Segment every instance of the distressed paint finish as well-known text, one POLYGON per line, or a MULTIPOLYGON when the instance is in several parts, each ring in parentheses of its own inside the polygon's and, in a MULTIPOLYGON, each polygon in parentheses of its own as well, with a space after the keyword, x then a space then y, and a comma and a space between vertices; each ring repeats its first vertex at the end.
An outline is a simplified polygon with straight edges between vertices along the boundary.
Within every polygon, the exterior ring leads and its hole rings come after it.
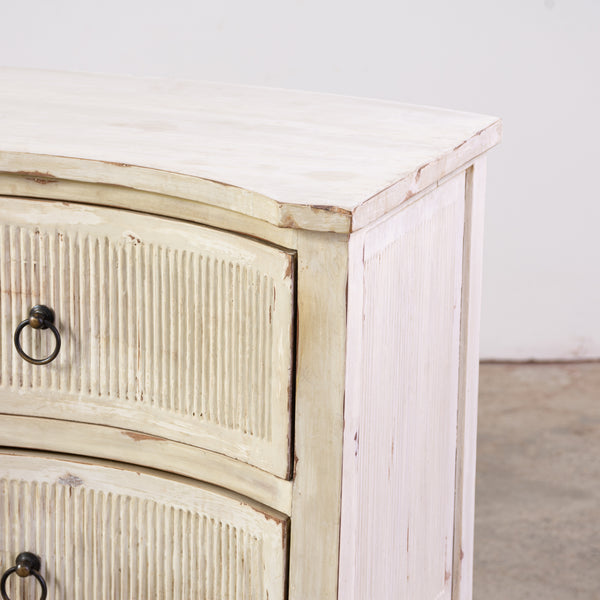
POLYGON ((374 598, 385 600, 450 600, 452 585, 455 470, 465 182, 464 173, 446 182, 428 195, 361 234, 351 247, 350 298, 342 505, 342 533, 340 556, 340 598, 351 600, 374 598))
POLYGON ((465 222, 461 323, 460 370, 458 407, 456 488, 454 545, 453 600, 471 600, 473 585, 474 521, 477 427, 479 360, 479 338, 483 242, 484 199, 486 170, 486 157, 481 157, 466 171, 465 222))
POLYGON ((295 465, 290 543, 290 600, 318 599, 331 600, 338 598, 337 585, 340 525, 341 477, 342 458, 346 320, 346 294, 348 259, 347 237, 316 232, 298 232, 298 338, 295 419, 295 465))
MULTIPOLYGON (((0 567, 3 571, 13 564, 15 556, 22 551, 34 552, 42 558, 42 573, 48 585, 48 596, 54 600, 94 600, 148 598, 159 600, 264 600, 285 600, 287 520, 274 513, 263 512, 240 497, 179 478, 161 476, 149 471, 132 471, 120 466, 62 458, 58 456, 17 455, 2 453, 0 459, 0 567)), ((11 575, 8 586, 10 598, 40 598, 32 578, 25 580, 11 575), (19 588, 31 593, 19 594, 19 588)))
MULTIPOLYGON (((0 194, 6 196, 0 218, 0 386, 0 445, 88 457, 66 472, 50 454, 30 457, 29 484, 11 484, 4 522, 34 539, 47 534, 20 516, 40 507, 18 503, 19 489, 70 490, 78 511, 108 493, 147 518, 167 515, 149 535, 162 531, 180 557, 194 554, 196 562, 182 572, 172 563, 161 566, 169 593, 133 582, 131 566, 92 538, 79 538, 76 544, 120 567, 128 592, 114 592, 101 576, 92 593, 74 586, 75 597, 259 598, 263 600, 470 600, 471 581, 481 223, 484 176, 482 155, 500 140, 501 123, 495 118, 372 100, 224 85, 0 69, 0 194), (41 293, 55 306, 66 345, 58 361, 42 369, 16 363, 11 331, 41 293), (201 545, 188 517, 209 511, 205 499, 217 495, 201 545), (81 306, 88 300, 100 309, 98 319, 80 320, 81 306), (248 559, 252 539, 263 539, 262 559, 248 559), (238 528, 236 556, 221 523, 238 528), (94 481, 99 483, 89 498, 82 491, 94 481), (264 535, 243 537, 257 525, 264 535), (160 469, 164 475, 146 473, 144 467, 160 469)), ((53 535, 74 521, 67 509, 56 517, 53 535)), ((137 548, 135 536, 122 545, 137 548)))
POLYGON ((199 480, 234 491, 287 515, 291 514, 293 482, 279 478, 263 470, 219 453, 126 429, 62 420, 57 420, 34 416, 3 415, 0 419, 0 438, 3 446, 90 456, 153 468, 199 480))
POLYGON ((57 179, 106 183, 168 195, 220 207, 283 227, 345 233, 365 226, 499 142, 502 124, 495 118, 436 108, 408 105, 390 101, 346 97, 335 95, 212 83, 6 69, 0 69, 0 171, 19 173, 41 187, 52 187, 57 179), (30 115, 48 115, 40 120, 30 115))
MULTIPOLYGON (((294 255, 238 236, 160 218, 122 213, 107 209, 3 198, 0 202, 0 398, 2 411, 129 427, 134 430, 207 448, 242 460, 286 478, 289 471, 290 408, 294 287, 294 255), (44 367, 30 365, 15 353, 11 334, 33 304, 47 304, 55 310, 64 345, 56 361, 44 367)), ((54 340, 48 332, 35 332, 28 327, 22 334, 23 344, 33 356, 45 356, 54 340)))

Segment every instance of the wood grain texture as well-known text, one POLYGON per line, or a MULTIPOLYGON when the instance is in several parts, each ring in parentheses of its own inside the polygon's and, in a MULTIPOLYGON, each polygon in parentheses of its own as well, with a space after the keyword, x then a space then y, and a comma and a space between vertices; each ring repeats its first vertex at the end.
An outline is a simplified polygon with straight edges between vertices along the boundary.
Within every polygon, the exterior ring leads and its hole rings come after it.
POLYGON ((456 488, 454 544, 453 600, 472 600, 473 574, 475 490, 479 361, 479 339, 483 245, 484 196, 487 160, 483 157, 466 171, 466 196, 461 323, 460 368, 458 406, 456 488))
MULTIPOLYGON (((0 445, 71 454, 69 459, 23 451, 24 456, 0 458, 0 561, 13 561, 12 540, 50 556, 52 597, 336 600, 470 600, 476 419, 477 349, 484 171, 481 155, 500 140, 501 123, 494 118, 382 101, 218 84, 0 69, 0 196, 0 263, 0 445), (44 368, 16 361, 11 332, 37 301, 54 306, 65 342, 58 360, 44 368), (84 548, 85 561, 71 571, 78 587, 66 590, 69 551, 84 548), (150 565, 146 579, 136 577, 141 565, 150 565), (130 466, 101 463, 99 459, 118 460, 130 466)), ((24 332, 24 342, 33 354, 49 351, 43 332, 24 332)))
MULTIPOLYGON (((234 495, 188 481, 160 476, 150 472, 131 471, 121 466, 96 464, 50 456, 1 454, 0 466, 0 567, 3 571, 11 565, 19 551, 30 551, 41 557, 43 573, 53 600, 71 600, 78 597, 93 600, 147 598, 167 600, 243 600, 283 600, 286 568, 285 554, 287 521, 272 513, 266 513, 234 495)), ((24 580, 12 575, 8 586, 11 599, 40 598, 32 578, 24 580)))
POLYGON ((344 236, 298 231, 298 336, 295 423, 295 468, 291 518, 289 600, 333 600, 344 598, 337 591, 340 518, 345 354, 346 324, 347 240, 344 236))
MULTIPOLYGON (((199 446, 243 460, 284 477, 289 476, 290 418, 294 298, 294 255, 244 238, 187 224, 105 209, 4 198, 0 217, 0 403, 3 411, 119 426, 128 423, 134 430, 199 446), (34 303, 54 307, 64 344, 58 358, 48 366, 32 366, 19 357, 13 348, 12 333, 34 303)), ((35 356, 48 355, 53 336, 26 328, 21 338, 26 351, 35 356)))
POLYGON ((350 254, 347 360, 339 586, 339 597, 348 600, 375 598, 383 600, 438 600, 451 598, 453 549, 455 463, 465 182, 464 174, 450 180, 426 196, 350 240, 350 254))
POLYGON ((47 186, 57 179, 106 183, 166 194, 228 209, 284 227, 343 232, 360 228, 498 143, 502 131, 498 119, 453 111, 331 95, 220 84, 7 69, 0 72, 0 171, 20 173, 47 186))

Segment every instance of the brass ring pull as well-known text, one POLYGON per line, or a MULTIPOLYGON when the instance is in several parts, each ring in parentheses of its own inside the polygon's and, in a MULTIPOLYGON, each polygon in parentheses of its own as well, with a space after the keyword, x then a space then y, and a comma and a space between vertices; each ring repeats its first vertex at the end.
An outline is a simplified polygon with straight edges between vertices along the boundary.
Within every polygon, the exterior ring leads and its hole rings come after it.
POLYGON ((41 365, 48 364, 56 358, 60 350, 61 344, 61 337, 58 331, 54 325, 55 315, 52 309, 44 305, 37 305, 32 307, 29 314, 29 318, 21 322, 17 327, 14 334, 14 342, 17 352, 23 359, 32 364, 41 365), (56 341, 54 351, 47 357, 40 359, 36 359, 25 353, 21 346, 20 340, 21 332, 28 325, 35 329, 50 329, 54 334, 56 341))
POLYGON ((15 561, 15 565, 7 570, 2 576, 0 583, 0 593, 3 600, 11 600, 6 591, 6 582, 9 576, 14 573, 21 577, 26 577, 32 575, 37 579, 42 589, 40 600, 45 600, 47 596, 47 587, 44 579, 39 572, 41 565, 40 558, 34 554, 29 552, 22 552, 17 557, 15 561))

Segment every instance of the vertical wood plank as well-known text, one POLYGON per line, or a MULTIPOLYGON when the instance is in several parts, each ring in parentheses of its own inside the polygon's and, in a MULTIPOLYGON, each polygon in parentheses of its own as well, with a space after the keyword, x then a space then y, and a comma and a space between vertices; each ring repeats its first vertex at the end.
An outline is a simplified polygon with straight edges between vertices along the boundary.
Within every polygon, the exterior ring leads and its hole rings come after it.
POLYGON ((479 360, 479 343, 483 242, 484 199, 486 171, 486 157, 481 157, 467 170, 465 200, 465 232, 464 239, 460 358, 457 432, 456 492, 454 540, 453 600, 470 600, 472 596, 475 486, 479 360))
POLYGON ((298 323, 295 425, 295 475, 291 523, 289 600, 337 600, 337 572, 339 545, 339 526, 341 483, 345 354, 347 259, 347 240, 345 236, 298 232, 298 323))
POLYGON ((363 232, 350 246, 347 358, 340 565, 340 598, 347 600, 432 600, 451 599, 456 435, 465 177, 463 173, 443 184, 424 197, 363 232))

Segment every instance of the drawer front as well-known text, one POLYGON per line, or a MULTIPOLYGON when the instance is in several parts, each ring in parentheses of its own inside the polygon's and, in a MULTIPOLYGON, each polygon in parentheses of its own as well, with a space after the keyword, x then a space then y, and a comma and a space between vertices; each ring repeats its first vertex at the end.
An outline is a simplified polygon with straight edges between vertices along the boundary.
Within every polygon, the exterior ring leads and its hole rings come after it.
MULTIPOLYGON (((12 567, 19 552, 32 552, 41 558, 41 573, 48 587, 48 597, 54 600, 161 599, 167 600, 284 599, 287 522, 250 506, 239 497, 220 493, 217 489, 149 472, 130 471, 122 467, 73 461, 50 455, 2 454, 0 459, 0 572, 12 567)), ((8 577, 7 591, 13 600, 40 597, 40 587, 33 577, 21 578, 13 574, 8 577)))
MULTIPOLYGON (((292 358, 294 306, 294 254, 244 237, 178 221, 112 209, 0 197, 0 411, 118 426, 141 434, 167 438, 226 454, 285 478, 289 473, 292 358), (13 344, 13 332, 35 304, 46 304, 55 311, 57 328, 63 340, 57 359, 46 365, 31 365, 18 355, 13 344)), ((49 332, 25 327, 20 338, 25 351, 38 358, 51 352, 55 337, 49 332)))

